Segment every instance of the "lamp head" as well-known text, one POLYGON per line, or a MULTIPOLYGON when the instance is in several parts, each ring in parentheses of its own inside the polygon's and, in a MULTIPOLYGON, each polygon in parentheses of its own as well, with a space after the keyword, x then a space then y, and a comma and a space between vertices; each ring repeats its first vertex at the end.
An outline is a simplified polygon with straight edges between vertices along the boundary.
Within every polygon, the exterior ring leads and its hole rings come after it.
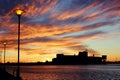
POLYGON ((2 43, 5 45, 8 43, 4 42, 2 43))
POLYGON ((16 9, 15 11, 16 15, 22 15, 24 11, 20 9, 16 9))

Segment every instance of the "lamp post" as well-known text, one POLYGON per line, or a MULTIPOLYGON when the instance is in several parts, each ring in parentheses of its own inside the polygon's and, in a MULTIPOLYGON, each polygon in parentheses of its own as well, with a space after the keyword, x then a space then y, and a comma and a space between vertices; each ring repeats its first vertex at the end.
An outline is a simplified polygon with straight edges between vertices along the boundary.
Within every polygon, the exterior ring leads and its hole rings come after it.
POLYGON ((20 19, 23 12, 24 11, 20 9, 16 9, 15 12, 18 17, 18 58, 17 71, 16 75, 19 80, 21 79, 20 74, 20 60, 19 62, 20 58, 19 60, 20 56, 20 19))
POLYGON ((3 42, 4 48, 4 70, 6 70, 6 66, 5 64, 6 60, 5 62, 6 50, 6 42, 3 42))

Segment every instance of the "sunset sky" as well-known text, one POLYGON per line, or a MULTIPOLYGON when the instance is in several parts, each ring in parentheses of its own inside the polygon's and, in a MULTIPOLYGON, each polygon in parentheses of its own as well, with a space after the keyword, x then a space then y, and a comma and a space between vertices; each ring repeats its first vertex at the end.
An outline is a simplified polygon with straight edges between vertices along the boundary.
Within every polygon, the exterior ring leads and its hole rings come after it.
POLYGON ((2 57, 2 61, 3 59, 3 42, 7 40, 6 51, 6 62, 16 62, 17 60, 17 41, 18 17, 15 15, 14 10, 16 9, 20 9, 24 10, 24 12, 21 17, 21 34, 20 55, 20 61, 23 62, 31 62, 44 61, 48 60, 51 61, 58 53, 62 53, 66 55, 72 55, 76 54, 77 55, 79 51, 83 51, 86 50, 89 52, 89 56, 95 55, 96 56, 107 55, 107 60, 110 61, 120 61, 120 0, 0 0, 0 54, 2 57))

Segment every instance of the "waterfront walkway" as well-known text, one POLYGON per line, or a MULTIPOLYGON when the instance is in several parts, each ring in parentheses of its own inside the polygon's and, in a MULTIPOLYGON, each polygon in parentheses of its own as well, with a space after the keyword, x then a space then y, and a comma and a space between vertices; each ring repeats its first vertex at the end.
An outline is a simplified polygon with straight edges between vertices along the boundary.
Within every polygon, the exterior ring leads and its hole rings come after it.
POLYGON ((0 80, 18 80, 16 77, 3 70, 0 68, 0 80))

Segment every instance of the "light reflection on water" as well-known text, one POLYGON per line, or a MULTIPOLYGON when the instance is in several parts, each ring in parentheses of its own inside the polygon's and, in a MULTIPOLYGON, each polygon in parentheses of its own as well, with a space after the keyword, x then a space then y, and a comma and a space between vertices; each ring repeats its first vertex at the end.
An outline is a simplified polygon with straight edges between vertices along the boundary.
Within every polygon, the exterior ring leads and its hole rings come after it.
POLYGON ((23 80, 120 80, 120 66, 103 65, 86 65, 72 66, 68 65, 70 66, 57 66, 53 65, 55 66, 51 65, 52 66, 48 65, 50 66, 45 65, 47 66, 21 66, 21 75, 23 80))

